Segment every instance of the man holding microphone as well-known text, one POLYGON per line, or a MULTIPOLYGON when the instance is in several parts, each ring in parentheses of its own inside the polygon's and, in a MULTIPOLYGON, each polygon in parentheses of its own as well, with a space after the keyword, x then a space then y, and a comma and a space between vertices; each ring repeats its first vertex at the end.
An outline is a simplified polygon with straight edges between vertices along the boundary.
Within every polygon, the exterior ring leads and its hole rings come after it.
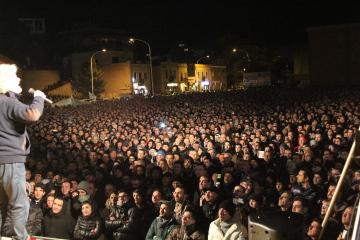
POLYGON ((0 211, 0 236, 1 234, 1 226, 6 217, 10 219, 14 239, 25 240, 29 237, 25 227, 27 221, 29 209, 29 203, 26 191, 25 166, 26 157, 30 151, 30 143, 26 129, 26 125, 37 121, 42 114, 44 106, 44 100, 47 96, 41 91, 34 91, 34 99, 30 105, 26 105, 20 102, 15 96, 21 93, 20 79, 17 75, 17 67, 13 61, 4 56, 0 55, 0 211))

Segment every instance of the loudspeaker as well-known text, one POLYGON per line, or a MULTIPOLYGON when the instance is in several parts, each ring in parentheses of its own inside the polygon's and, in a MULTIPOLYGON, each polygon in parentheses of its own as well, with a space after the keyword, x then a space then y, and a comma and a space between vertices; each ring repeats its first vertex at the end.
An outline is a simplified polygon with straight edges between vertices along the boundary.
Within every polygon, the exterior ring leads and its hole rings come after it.
POLYGON ((255 213, 248 216, 248 224, 249 240, 303 240, 305 232, 304 231, 304 222, 303 215, 296 213, 288 212, 272 211, 259 214, 255 213))

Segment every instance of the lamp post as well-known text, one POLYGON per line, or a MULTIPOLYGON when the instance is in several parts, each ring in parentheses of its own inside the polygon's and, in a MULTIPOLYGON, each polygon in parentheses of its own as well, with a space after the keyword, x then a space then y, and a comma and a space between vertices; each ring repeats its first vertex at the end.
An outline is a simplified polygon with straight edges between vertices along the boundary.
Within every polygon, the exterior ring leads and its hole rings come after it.
POLYGON ((210 56, 208 55, 201 57, 196 61, 196 64, 199 64, 199 61, 205 58, 210 58, 210 56))
POLYGON ((151 89, 152 96, 154 96, 155 92, 154 91, 153 74, 152 65, 152 57, 151 48, 150 44, 146 41, 141 39, 134 38, 130 38, 129 41, 130 44, 132 44, 136 41, 138 41, 144 43, 146 46, 147 44, 148 49, 149 59, 150 73, 151 89))
POLYGON ((106 52, 106 49, 102 49, 102 50, 96 52, 91 55, 90 62, 91 79, 92 89, 92 95, 94 95, 94 86, 93 71, 93 59, 95 55, 102 52, 106 52))

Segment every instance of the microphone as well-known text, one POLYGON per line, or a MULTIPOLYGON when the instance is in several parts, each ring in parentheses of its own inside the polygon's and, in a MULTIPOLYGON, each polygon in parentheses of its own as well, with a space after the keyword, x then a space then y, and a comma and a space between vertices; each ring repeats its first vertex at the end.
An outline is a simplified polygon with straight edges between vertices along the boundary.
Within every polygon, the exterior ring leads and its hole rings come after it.
MULTIPOLYGON (((33 94, 34 94, 35 90, 33 88, 29 88, 28 93, 33 94)), ((45 97, 44 100, 51 104, 53 104, 53 101, 45 97)))

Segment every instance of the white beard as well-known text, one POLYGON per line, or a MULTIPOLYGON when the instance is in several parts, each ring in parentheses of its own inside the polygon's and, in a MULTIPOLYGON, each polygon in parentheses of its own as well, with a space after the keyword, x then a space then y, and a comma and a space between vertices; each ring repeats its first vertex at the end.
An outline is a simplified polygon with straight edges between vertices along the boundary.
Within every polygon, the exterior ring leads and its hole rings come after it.
POLYGON ((17 71, 17 68, 15 64, 0 64, 0 93, 2 94, 6 93, 10 91, 19 94, 22 92, 22 88, 19 86, 20 82, 20 78, 16 75, 17 71))

